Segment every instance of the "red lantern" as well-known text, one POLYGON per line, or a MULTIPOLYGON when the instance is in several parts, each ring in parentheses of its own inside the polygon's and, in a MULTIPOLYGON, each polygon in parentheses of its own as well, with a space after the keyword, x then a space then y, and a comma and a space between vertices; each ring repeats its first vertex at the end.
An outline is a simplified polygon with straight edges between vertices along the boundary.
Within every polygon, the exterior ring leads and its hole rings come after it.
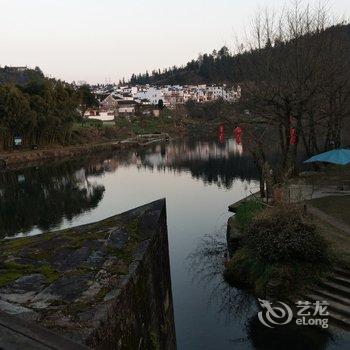
POLYGON ((234 128, 234 137, 238 145, 239 144, 241 143, 241 135, 243 131, 242 130, 239 126, 238 126, 234 128))
POLYGON ((294 127, 290 128, 290 145, 296 145, 297 143, 297 136, 296 131, 294 127))

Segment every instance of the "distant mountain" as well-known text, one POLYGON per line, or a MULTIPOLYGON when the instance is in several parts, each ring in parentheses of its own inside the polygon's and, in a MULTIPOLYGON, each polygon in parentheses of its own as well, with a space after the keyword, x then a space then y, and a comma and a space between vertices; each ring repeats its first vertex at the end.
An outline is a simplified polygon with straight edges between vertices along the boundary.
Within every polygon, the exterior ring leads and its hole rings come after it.
POLYGON ((13 67, 5 66, 4 68, 0 67, 0 84, 11 83, 18 85, 25 85, 28 83, 36 81, 40 81, 45 78, 43 73, 38 66, 34 70, 27 67, 13 67))
MULTIPOLYGON (((237 56, 232 54, 226 46, 225 46, 218 51, 215 50, 210 54, 199 55, 198 59, 190 61, 184 66, 178 67, 174 66, 170 68, 146 73, 137 75, 133 74, 130 80, 131 85, 132 84, 176 85, 209 83, 228 83, 228 84, 237 82, 240 78, 235 70, 237 61, 240 60, 240 65, 249 55, 256 55, 255 51, 242 54, 237 56)), ((350 45, 350 25, 339 25, 327 29, 345 33, 349 39, 349 47, 350 45)), ((268 46, 271 47, 271 43, 267 43, 268 46)))

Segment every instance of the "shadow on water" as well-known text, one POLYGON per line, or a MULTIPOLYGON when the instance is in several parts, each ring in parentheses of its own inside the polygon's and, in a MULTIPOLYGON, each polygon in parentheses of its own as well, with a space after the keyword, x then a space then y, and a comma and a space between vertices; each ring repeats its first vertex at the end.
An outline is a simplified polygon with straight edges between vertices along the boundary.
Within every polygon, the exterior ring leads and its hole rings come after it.
POLYGON ((329 330, 318 327, 306 326, 299 326, 293 323, 275 328, 268 328, 261 323, 256 315, 250 319, 247 324, 247 334, 254 349, 259 350, 278 350, 282 349, 287 350, 321 350, 326 349, 331 344, 335 342, 335 337, 329 330))

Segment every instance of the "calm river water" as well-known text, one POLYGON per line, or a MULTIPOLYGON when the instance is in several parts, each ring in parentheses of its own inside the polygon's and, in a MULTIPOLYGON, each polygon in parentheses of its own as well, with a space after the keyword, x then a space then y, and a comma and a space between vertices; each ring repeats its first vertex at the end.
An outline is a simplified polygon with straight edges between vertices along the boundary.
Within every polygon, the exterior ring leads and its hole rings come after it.
POLYGON ((174 141, 163 145, 156 145, 141 151, 132 151, 122 154, 100 154, 92 157, 66 162, 55 163, 13 172, 0 173, 0 237, 12 237, 39 234, 44 231, 60 229, 96 221, 163 197, 167 199, 167 208, 173 296, 178 349, 282 349, 350 349, 349 337, 341 333, 313 331, 309 329, 291 329, 285 327, 270 331, 260 324, 256 317, 257 308, 254 298, 226 285, 221 276, 223 268, 223 251, 225 247, 226 222, 230 215, 227 210, 228 205, 258 189, 257 174, 254 164, 248 153, 232 139, 220 140, 203 140, 174 141))

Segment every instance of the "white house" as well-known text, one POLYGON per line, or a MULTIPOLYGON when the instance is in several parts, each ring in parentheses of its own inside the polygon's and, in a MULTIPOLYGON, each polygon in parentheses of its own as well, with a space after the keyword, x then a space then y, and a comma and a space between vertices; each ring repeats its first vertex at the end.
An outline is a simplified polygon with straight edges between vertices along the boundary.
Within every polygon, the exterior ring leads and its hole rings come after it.
POLYGON ((133 115, 137 112, 138 108, 138 103, 135 101, 123 100, 125 101, 119 101, 118 104, 118 115, 133 115))
POLYGON ((157 105, 159 102, 159 100, 164 100, 164 94, 162 90, 154 87, 148 87, 143 90, 139 91, 135 94, 135 98, 142 100, 145 99, 149 100, 152 103, 150 104, 157 105))

